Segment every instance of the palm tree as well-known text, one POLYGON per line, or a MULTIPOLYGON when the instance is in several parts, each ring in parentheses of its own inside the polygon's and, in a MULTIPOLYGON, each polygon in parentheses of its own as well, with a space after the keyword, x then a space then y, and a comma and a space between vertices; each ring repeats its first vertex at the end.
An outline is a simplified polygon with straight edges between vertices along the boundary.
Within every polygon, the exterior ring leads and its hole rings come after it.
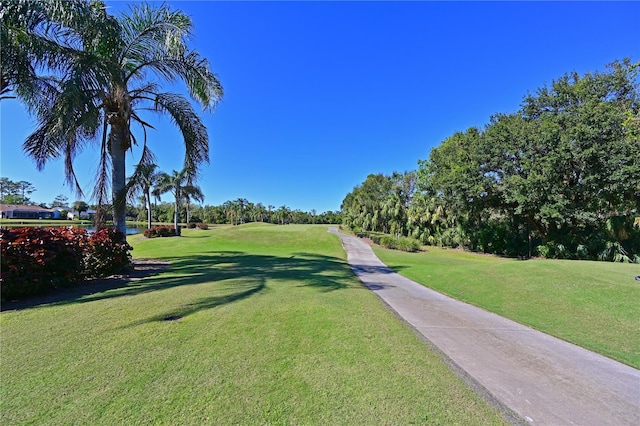
MULTIPOLYGON (((88 142, 98 142, 100 159, 94 194, 99 206, 107 203, 110 186, 114 213, 114 225, 125 232, 126 203, 125 159, 127 150, 139 143, 143 146, 141 164, 150 164, 145 130, 152 127, 139 114, 144 111, 168 115, 181 131, 185 149, 184 170, 190 181, 196 181, 199 166, 209 160, 208 132, 187 98, 182 95, 161 91, 160 81, 168 83, 184 82, 192 98, 211 112, 224 93, 218 78, 210 71, 208 61, 188 48, 186 41, 192 32, 192 20, 181 11, 173 11, 167 4, 156 7, 145 4, 133 4, 128 14, 122 14, 116 19, 106 14, 104 4, 99 1, 76 0, 71 3, 73 14, 55 13, 50 16, 43 12, 37 26, 24 25, 18 29, 39 42, 25 44, 27 55, 42 54, 43 60, 30 60, 31 71, 42 68, 52 72, 52 77, 35 79, 35 71, 25 77, 5 72, 15 64, 25 67, 24 58, 18 54, 2 59, 3 88, 15 87, 15 92, 38 117, 37 129, 27 138, 23 146, 27 154, 34 158, 38 169, 42 170, 49 159, 64 156, 67 181, 81 193, 73 168, 73 160, 88 142), (142 141, 137 140, 130 128, 134 122, 142 128, 144 136, 142 141), (47 89, 33 89, 35 80, 47 89)), ((3 22, 6 14, 12 15, 8 22, 19 22, 20 7, 10 7, 11 2, 2 2, 3 22)), ((12 41, 20 38, 2 25, 2 37, 12 41)), ((55 4, 64 6, 65 1, 53 0, 55 4)))
POLYGON ((147 211, 147 223, 149 229, 152 225, 151 194, 152 189, 156 184, 160 175, 160 173, 156 171, 158 165, 139 163, 136 167, 133 175, 128 180, 127 187, 127 194, 130 199, 141 193, 143 194, 145 208, 147 211))
POLYGON ((185 203, 186 211, 186 223, 190 222, 190 210, 191 198, 201 203, 204 201, 204 196, 201 190, 198 186, 194 185, 190 185, 183 188, 183 195, 185 203))
POLYGON ((159 196, 167 192, 171 192, 175 199, 174 210, 174 228, 177 236, 181 233, 178 224, 180 204, 189 196, 196 199, 202 200, 204 197, 199 187, 190 182, 189 176, 187 170, 184 169, 180 172, 173 170, 172 174, 162 173, 159 176, 156 187, 153 192, 155 196, 159 196))
POLYGON ((291 217, 291 212, 290 208, 285 205, 283 205, 276 210, 274 214, 275 217, 280 223, 282 225, 289 222, 291 217))

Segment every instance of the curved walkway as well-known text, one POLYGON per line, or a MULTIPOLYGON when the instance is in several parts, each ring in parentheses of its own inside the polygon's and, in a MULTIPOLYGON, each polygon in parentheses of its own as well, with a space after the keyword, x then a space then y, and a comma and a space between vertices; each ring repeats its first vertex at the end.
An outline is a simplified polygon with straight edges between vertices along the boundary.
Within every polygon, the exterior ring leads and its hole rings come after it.
POLYGON ((348 256, 348 261, 355 273, 366 286, 374 292, 400 316, 444 353, 448 358, 482 386, 496 399, 533 425, 640 425, 640 371, 584 349, 481 309, 450 298, 403 277, 386 267, 376 256, 369 245, 357 237, 341 234, 333 227, 330 231, 338 235, 348 256))

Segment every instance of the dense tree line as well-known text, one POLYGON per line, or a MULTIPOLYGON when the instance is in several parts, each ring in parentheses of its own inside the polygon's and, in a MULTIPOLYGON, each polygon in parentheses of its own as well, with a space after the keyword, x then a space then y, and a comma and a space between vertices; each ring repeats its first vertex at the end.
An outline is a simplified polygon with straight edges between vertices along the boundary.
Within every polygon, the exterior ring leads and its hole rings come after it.
MULTIPOLYGON (((228 201, 220 205, 195 205, 190 207, 188 219, 186 209, 180 209, 178 215, 178 221, 183 223, 192 222, 203 222, 209 224, 227 224, 238 225, 246 223, 257 222, 280 224, 338 224, 342 221, 340 212, 327 211, 319 214, 314 210, 307 212, 296 209, 294 210, 284 205, 277 208, 271 205, 267 206, 261 203, 254 203, 242 198, 232 201, 228 201)), ((151 212, 152 221, 168 223, 174 221, 175 203, 160 202, 152 205, 151 212)), ((146 216, 146 211, 143 205, 137 207, 130 205, 127 209, 127 215, 129 220, 144 220, 146 216)))
POLYGON ((565 75, 524 98, 521 108, 514 114, 496 114, 483 129, 473 128, 453 134, 431 151, 428 160, 420 160, 417 171, 390 176, 373 175, 347 195, 342 206, 345 224, 355 229, 370 230, 413 236, 428 244, 460 246, 473 250, 512 256, 541 255, 547 257, 586 258, 623 261, 640 260, 640 103, 637 80, 639 65, 627 60, 611 64, 605 72, 565 75))

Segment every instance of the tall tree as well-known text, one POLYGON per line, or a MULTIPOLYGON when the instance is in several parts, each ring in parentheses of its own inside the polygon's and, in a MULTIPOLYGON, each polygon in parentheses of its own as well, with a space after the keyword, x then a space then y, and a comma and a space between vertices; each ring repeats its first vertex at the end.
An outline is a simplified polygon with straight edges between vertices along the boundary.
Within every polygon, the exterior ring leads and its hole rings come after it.
POLYGON ((419 178, 420 186, 429 196, 440 199, 455 219, 461 232, 459 237, 473 248, 508 255, 527 255, 532 240, 543 255, 631 259, 628 254, 640 252, 640 235, 633 226, 635 216, 640 209, 640 140, 636 125, 640 107, 637 78, 640 65, 624 61, 612 63, 606 72, 588 73, 582 76, 575 73, 567 74, 525 98, 521 110, 514 114, 496 114, 484 130, 474 129, 457 133, 432 150, 428 161, 420 161, 419 178))
MULTIPOLYGON (((16 87, 15 92, 38 117, 37 129, 24 142, 24 149, 36 162, 36 166, 41 170, 49 159, 62 156, 65 160, 67 180, 81 193, 73 168, 73 160, 88 142, 98 142, 100 160, 94 195, 100 205, 107 203, 110 187, 116 227, 124 232, 126 228, 126 191, 125 162, 126 152, 139 142, 143 145, 143 155, 139 163, 149 164, 146 129, 151 127, 140 114, 142 110, 168 115, 181 131, 185 150, 184 169, 190 180, 196 180, 199 166, 210 159, 207 130, 187 98, 179 94, 161 91, 160 82, 185 84, 192 98, 210 112, 224 93, 220 82, 210 70, 208 61, 187 46, 187 40, 192 34, 192 21, 184 12, 171 10, 169 5, 154 7, 147 4, 134 4, 128 14, 122 14, 116 19, 106 14, 103 2, 74 0, 67 6, 64 1, 55 1, 55 6, 62 10, 73 9, 73 14, 43 12, 35 25, 22 25, 14 34, 3 27, 3 35, 17 47, 22 33, 42 43, 26 43, 25 50, 32 71, 40 67, 52 71, 52 77, 36 79, 35 71, 23 78, 22 74, 8 75, 5 69, 25 68, 24 55, 14 54, 2 59, 2 74, 8 87, 16 87), (135 122, 145 133, 142 141, 136 140, 131 127, 135 122), (47 90, 28 89, 35 80, 46 83, 47 90), (41 50, 42 44, 50 47, 41 50)), ((11 24, 20 22, 20 14, 30 2, 19 2, 15 8, 11 2, 3 2, 1 13, 11 24)))
POLYGON ((190 213, 191 201, 192 199, 201 203, 204 201, 204 196, 201 190, 198 186, 192 184, 184 188, 183 194, 185 203, 186 213, 186 222, 189 223, 191 218, 190 213))
POLYGON ((52 208, 63 208, 67 209, 69 207, 68 202, 68 197, 67 197, 62 194, 60 194, 56 196, 51 205, 52 208))
POLYGON ((24 181, 20 181, 18 182, 17 183, 17 188, 21 197, 21 204, 26 204, 30 201, 27 195, 29 195, 36 191, 36 189, 30 182, 24 181))

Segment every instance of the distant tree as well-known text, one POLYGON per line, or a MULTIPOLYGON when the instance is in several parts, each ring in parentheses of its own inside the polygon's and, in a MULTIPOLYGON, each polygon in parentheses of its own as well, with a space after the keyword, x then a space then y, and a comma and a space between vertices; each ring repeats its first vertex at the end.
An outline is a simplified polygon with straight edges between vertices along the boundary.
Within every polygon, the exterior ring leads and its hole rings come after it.
POLYGON ((73 210, 78 212, 78 218, 82 217, 81 216, 81 213, 84 212, 88 211, 89 207, 87 203, 84 201, 79 200, 74 202, 72 206, 73 210))
POLYGON ((142 194, 144 198, 144 203, 147 214, 147 223, 148 229, 152 227, 151 201, 152 190, 158 181, 160 173, 156 171, 158 165, 152 164, 139 163, 136 167, 133 175, 128 180, 127 187, 127 197, 130 199, 134 197, 138 194, 142 194))
POLYGON ((184 188, 183 194, 185 203, 186 213, 186 221, 187 223, 191 221, 191 216, 190 212, 191 202, 192 199, 201 203, 204 201, 204 196, 201 190, 198 186, 192 184, 184 188))
POLYGON ((30 182, 24 181, 15 182, 3 176, 0 180, 0 202, 7 204, 32 204, 32 203, 28 196, 37 190, 35 188, 30 182))
POLYGON ((21 200, 20 204, 28 204, 30 201, 27 195, 29 195, 36 191, 35 187, 29 182, 25 181, 21 181, 17 182, 17 189, 18 189, 21 200))
POLYGON ((173 170, 171 175, 165 173, 161 173, 158 179, 156 187, 153 191, 154 195, 159 196, 165 193, 170 192, 173 196, 175 200, 174 207, 174 228, 177 235, 180 235, 179 220, 180 205, 186 198, 188 193, 192 197, 202 197, 202 193, 200 189, 189 180, 188 169, 184 169, 180 172, 173 170))
POLYGON ((51 205, 52 208, 67 208, 69 207, 68 202, 68 197, 65 196, 61 194, 60 194, 56 196, 51 205))
POLYGON ((6 201, 6 197, 10 195, 14 195, 16 190, 16 183, 12 181, 6 177, 0 177, 0 200, 2 203, 11 204, 6 201))
POLYGON ((257 221, 264 222, 267 217, 267 210, 263 204, 258 202, 255 206, 255 216, 257 221))
POLYGON ((273 212, 275 208, 276 207, 272 205, 268 205, 267 209, 268 221, 271 223, 273 223, 272 216, 273 218, 273 212))
POLYGON ((291 210, 288 206, 284 205, 275 210, 274 217, 281 225, 283 225, 290 222, 291 218, 292 211, 291 210))

